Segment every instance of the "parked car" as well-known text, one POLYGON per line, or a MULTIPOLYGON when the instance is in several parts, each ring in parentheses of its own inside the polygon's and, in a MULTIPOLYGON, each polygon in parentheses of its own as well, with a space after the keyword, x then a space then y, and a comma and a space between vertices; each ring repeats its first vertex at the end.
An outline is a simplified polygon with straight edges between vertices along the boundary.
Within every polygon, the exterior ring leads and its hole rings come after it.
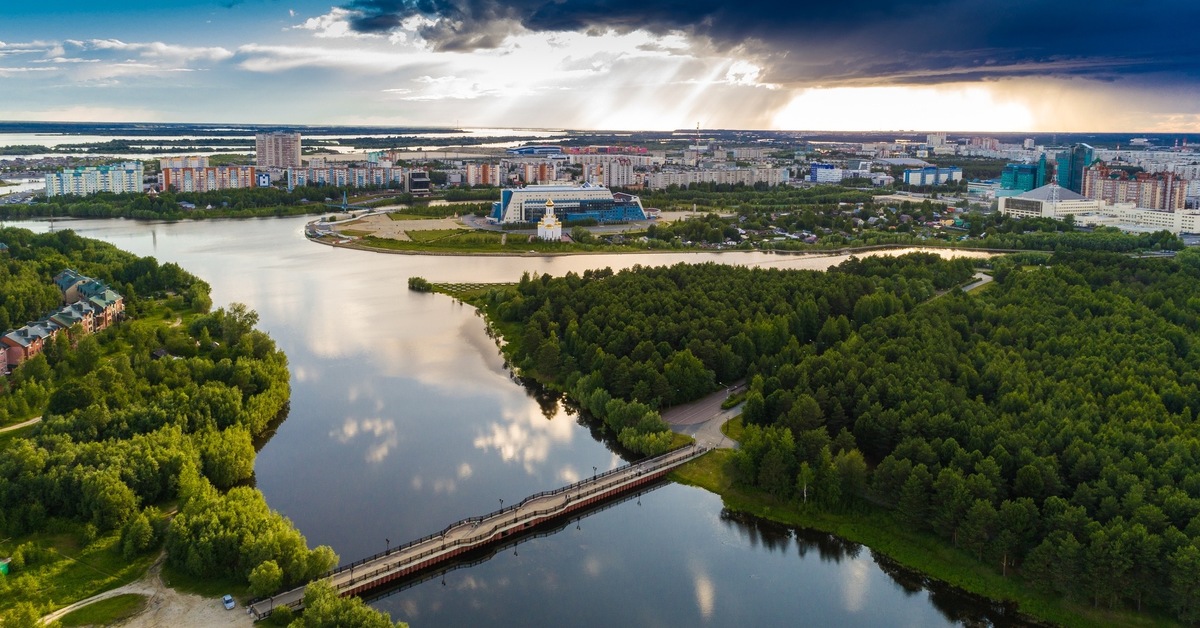
POLYGON ((230 610, 234 609, 236 604, 234 599, 231 595, 227 594, 223 596, 222 601, 225 609, 230 610))

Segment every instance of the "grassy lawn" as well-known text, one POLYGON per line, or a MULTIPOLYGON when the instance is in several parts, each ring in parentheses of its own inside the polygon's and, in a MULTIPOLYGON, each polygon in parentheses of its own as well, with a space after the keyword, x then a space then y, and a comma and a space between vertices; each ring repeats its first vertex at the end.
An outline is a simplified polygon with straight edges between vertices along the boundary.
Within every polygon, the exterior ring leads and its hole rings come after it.
POLYGON ((435 220, 441 217, 433 216, 394 212, 386 214, 388 218, 394 221, 428 220, 435 220))
POLYGON ((1066 626, 1120 625, 1125 626, 1178 626, 1169 619, 1130 612, 1101 609, 1043 594, 1026 585, 1019 575, 1001 576, 997 568, 980 562, 971 553, 952 547, 940 538, 924 533, 907 531, 886 509, 865 505, 858 512, 826 513, 804 508, 796 502, 779 500, 767 494, 733 485, 731 468, 732 450, 716 450, 672 472, 669 478, 678 482, 703 488, 720 495, 726 508, 736 512, 745 512, 785 524, 830 532, 851 541, 863 544, 931 577, 992 599, 1017 601, 1022 612, 1066 626))
POLYGON ((41 532, 0 542, 0 555, 9 556, 20 546, 26 544, 27 564, 21 569, 13 569, 0 585, 0 613, 10 610, 19 602, 31 602, 40 607, 58 608, 70 603, 131 582, 141 577, 157 557, 153 553, 128 562, 118 552, 119 534, 111 533, 85 545, 81 524, 54 522, 58 532, 41 532))
POLYGON ((206 597, 218 598, 226 594, 231 594, 241 602, 250 599, 248 583, 235 577, 217 579, 213 578, 201 578, 188 574, 177 568, 164 564, 161 575, 164 584, 180 592, 194 594, 206 597))
MULTIPOLYGON (((457 237, 469 232, 464 229, 436 229, 434 230, 420 230, 408 232, 409 238, 415 243, 430 243, 457 237)), ((477 234, 480 236, 471 240, 471 242, 479 242, 490 243, 494 241, 498 244, 500 239, 498 235, 494 237, 488 237, 495 234, 477 234)))
POLYGON ((356 237, 364 237, 370 235, 372 231, 349 229, 343 229, 338 232, 344 235, 356 237))
POLYGON ((123 594, 93 603, 66 614, 59 620, 64 627, 96 625, 111 625, 119 622, 138 613, 145 607, 148 600, 146 596, 138 594, 123 594))
POLYGON ((402 241, 368 236, 361 241, 363 248, 388 250, 451 253, 495 253, 517 255, 532 253, 555 254, 597 252, 615 253, 620 252, 645 252, 651 249, 643 245, 582 244, 540 241, 535 238, 531 239, 529 234, 501 233, 460 229, 424 230, 407 232, 412 241, 402 241))
POLYGON ((695 442, 694 438, 685 434, 673 433, 673 438, 668 450, 673 450, 688 446, 695 442))
POLYGON ((745 424, 740 414, 738 417, 729 421, 722 425, 721 430, 724 435, 735 441, 742 442, 745 431, 745 424))
POLYGON ((507 289, 515 287, 518 284, 512 283, 434 283, 434 291, 443 294, 457 298, 469 302, 473 299, 483 296, 489 291, 493 289, 507 289))

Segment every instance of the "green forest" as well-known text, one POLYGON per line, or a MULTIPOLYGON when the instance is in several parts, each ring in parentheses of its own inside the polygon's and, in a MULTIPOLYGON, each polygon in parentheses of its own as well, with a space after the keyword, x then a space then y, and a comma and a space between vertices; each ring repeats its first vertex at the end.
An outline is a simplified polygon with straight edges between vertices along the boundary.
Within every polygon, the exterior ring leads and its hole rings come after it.
POLYGON ((971 262, 923 254, 850 260, 826 273, 701 265, 523 278, 515 290, 494 289, 483 298, 519 370, 553 383, 616 432, 627 429, 638 413, 623 413, 615 426, 608 416, 634 405, 645 416, 744 378, 748 386, 742 415, 747 428, 727 470, 736 483, 808 511, 847 514, 885 509, 905 530, 927 534, 1030 590, 1083 606, 1200 621, 1200 337, 1200 251, 1186 250, 1171 258, 1142 259, 1111 252, 1077 250, 993 258, 994 283, 970 295, 954 288, 972 275, 971 262))
POLYGON ((210 312, 209 286, 175 265, 138 257, 68 231, 37 235, 23 229, 0 229, 0 240, 9 246, 7 255, 0 254, 0 317, 12 322, 38 318, 59 301, 52 277, 66 267, 109 283, 126 296, 128 320, 96 334, 63 334, 46 351, 16 368, 10 378, 0 380, 0 426, 40 414, 44 420, 21 437, 0 440, 0 533, 16 539, 10 576, 0 578, 0 612, 28 613, 30 604, 40 612, 69 601, 55 596, 55 576, 44 582, 39 567, 54 555, 38 541, 47 530, 82 530, 86 543, 118 535, 111 551, 127 562, 165 547, 168 566, 193 579, 241 583, 254 596, 303 583, 334 567, 338 557, 325 545, 312 550, 290 521, 269 508, 260 492, 251 486, 257 443, 286 416, 290 392, 287 359, 266 334, 255 329, 257 314, 239 303, 210 312))
MULTIPOLYGON (((259 187, 201 192, 164 192, 157 195, 103 192, 85 196, 68 195, 51 197, 33 204, 0 204, 0 218, 17 219, 36 217, 122 218, 172 220, 247 217, 291 216, 334 211, 326 202, 340 206, 344 191, 352 196, 367 193, 372 188, 344 188, 332 186, 296 187, 290 191, 272 187, 264 188, 259 187), (192 204, 195 209, 186 209, 180 203, 192 204)), ((411 202, 411 195, 401 194, 388 200, 389 204, 411 202)))

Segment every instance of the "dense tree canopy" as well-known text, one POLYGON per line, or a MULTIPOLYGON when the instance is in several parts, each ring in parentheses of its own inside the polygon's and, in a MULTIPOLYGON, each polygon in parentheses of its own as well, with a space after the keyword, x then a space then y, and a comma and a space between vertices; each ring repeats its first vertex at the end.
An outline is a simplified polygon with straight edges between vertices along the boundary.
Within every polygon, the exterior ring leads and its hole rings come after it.
POLYGON ((208 313, 208 286, 173 264, 158 265, 153 258, 139 258, 102 243, 84 239, 68 231, 35 236, 24 230, 4 229, 0 237, 9 247, 9 257, 0 259, 0 312, 13 312, 23 320, 59 302, 51 277, 67 266, 111 283, 131 298, 128 312, 153 311, 157 316, 142 321, 135 316, 98 334, 63 337, 64 345, 21 364, 0 389, 0 422, 10 422, 35 413, 44 417, 29 437, 14 439, 0 458, 0 530, 16 535, 42 529, 50 518, 84 521, 98 531, 121 530, 121 551, 129 557, 152 549, 166 536, 169 561, 194 575, 248 578, 257 568, 260 582, 270 582, 268 562, 279 570, 279 584, 298 584, 333 567, 337 558, 327 546, 311 550, 288 521, 269 509, 258 490, 243 485, 253 476, 254 442, 285 414, 290 393, 287 360, 268 336, 254 328, 258 316, 240 303, 208 313), (167 531, 154 528, 162 519, 154 505, 177 499, 181 508, 167 531), (163 311, 172 319, 181 313, 191 322, 163 320, 163 311))
POLYGON ((613 433, 647 454, 660 449, 637 441, 637 436, 666 431, 656 410, 695 399, 782 360, 799 360, 810 342, 835 343, 850 335, 853 325, 907 308, 971 277, 970 261, 941 261, 937 256, 916 254, 900 259, 884 257, 853 260, 830 272, 764 270, 713 264, 634 269, 616 274, 605 270, 560 278, 524 276, 514 292, 495 291, 488 296, 500 319, 523 322, 521 337, 511 339, 510 349, 515 363, 526 373, 561 385, 591 414, 605 421, 613 433))
POLYGON ((1171 612, 1185 622, 1200 621, 1200 426, 1200 250, 1181 251, 1175 259, 1142 259, 1116 253, 1078 251, 993 260, 996 282, 980 293, 939 292, 967 278, 970 264, 921 255, 851 260, 826 274, 702 265, 523 279, 515 293, 490 295, 499 316, 523 323, 509 350, 519 368, 557 381, 584 407, 618 432, 650 411, 694 398, 721 382, 747 378, 745 439, 733 459, 737 480, 815 509, 860 509, 867 500, 891 509, 904 525, 940 536, 1006 575, 1015 571, 1035 587, 1095 605, 1171 612))

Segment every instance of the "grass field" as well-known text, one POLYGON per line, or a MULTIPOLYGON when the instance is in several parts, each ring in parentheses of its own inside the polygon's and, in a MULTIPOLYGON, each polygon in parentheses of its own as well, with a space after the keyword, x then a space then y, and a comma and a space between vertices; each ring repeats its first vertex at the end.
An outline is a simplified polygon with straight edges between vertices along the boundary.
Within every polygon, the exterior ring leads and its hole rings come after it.
POLYGON ((229 593, 240 600, 250 599, 248 582, 232 576, 225 578, 199 578, 186 573, 177 568, 164 564, 162 571, 162 579, 167 586, 181 592, 216 598, 229 593))
POLYGON ((64 627, 91 626, 105 626, 115 624, 138 613, 145 607, 148 600, 146 596, 138 594, 123 594, 87 605, 63 616, 60 621, 64 627))
POLYGON ((508 289, 516 286, 516 283, 434 283, 434 291, 443 294, 467 301, 485 294, 492 289, 508 289))
POLYGON ((26 566, 12 569, 9 576, 0 579, 0 614, 9 610, 19 602, 31 602, 40 607, 58 608, 67 604, 128 583, 140 578, 154 561, 155 555, 150 553, 131 562, 124 559, 118 550, 119 534, 115 533, 100 537, 89 545, 85 543, 82 524, 54 522, 55 532, 42 532, 0 541, 0 555, 11 556, 23 545, 22 553, 26 554, 26 566))

